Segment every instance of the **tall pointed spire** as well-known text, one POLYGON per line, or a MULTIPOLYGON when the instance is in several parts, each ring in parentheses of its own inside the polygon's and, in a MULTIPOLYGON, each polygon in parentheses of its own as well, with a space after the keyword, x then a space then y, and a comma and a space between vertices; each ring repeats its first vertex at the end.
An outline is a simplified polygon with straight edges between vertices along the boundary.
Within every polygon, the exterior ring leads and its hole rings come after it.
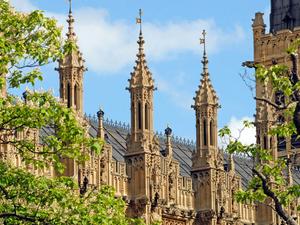
POLYGON ((203 75, 208 75, 208 60, 206 52, 206 32, 204 29, 202 33, 202 38, 200 38, 200 44, 203 44, 204 48, 203 53, 203 58, 202 62, 203 66, 203 75))
POLYGON ((83 74, 86 69, 84 66, 84 60, 77 44, 77 39, 74 30, 74 18, 72 12, 72 0, 69 0, 69 10, 67 22, 68 26, 66 45, 72 45, 71 51, 67 53, 63 58, 59 60, 59 66, 57 69, 60 75, 60 96, 63 102, 65 102, 69 108, 73 108, 77 111, 81 113, 83 112, 83 74))
POLYGON ((136 23, 139 24, 140 24, 140 32, 139 33, 141 37, 142 35, 142 17, 143 13, 142 15, 142 9, 139 9, 139 16, 140 17, 136 18, 136 23))
POLYGON ((193 170, 198 170, 199 168, 216 167, 215 163, 218 156, 217 145, 217 120, 218 98, 209 78, 208 65, 208 58, 206 52, 206 33, 203 29, 202 36, 199 43, 204 45, 203 54, 202 65, 203 63, 203 69, 201 82, 194 98, 195 101, 192 107, 195 111, 196 115, 196 151, 192 159, 193 163, 193 170))
POLYGON ((76 36, 74 30, 74 20, 75 22, 72 12, 72 0, 69 0, 69 13, 67 21, 68 23, 68 31, 67 35, 69 41, 70 40, 76 41, 76 36))
MULTIPOLYGON (((154 80, 150 71, 147 65, 146 57, 144 51, 144 44, 145 42, 143 36, 141 22, 142 24, 142 12, 143 11, 139 10, 139 16, 136 20, 136 23, 140 25, 139 37, 137 42, 138 44, 138 51, 137 55, 136 64, 133 69, 133 71, 129 80, 129 85, 128 89, 131 95, 131 138, 130 142, 139 145, 145 146, 143 152, 149 150, 149 144, 144 143, 146 141, 150 143, 153 137, 153 93, 155 89, 154 86, 154 80)), ((139 150, 139 147, 136 147, 135 150, 139 150)), ((129 149, 129 151, 135 149, 129 149)))
POLYGON ((152 78, 152 74, 149 69, 147 65, 146 56, 144 52, 144 46, 145 42, 143 37, 142 28, 142 11, 140 8, 139 12, 139 16, 140 17, 136 18, 136 23, 141 25, 140 26, 139 37, 137 42, 138 44, 138 51, 136 63, 136 66, 134 66, 134 70, 131 74, 130 88, 131 88, 136 85, 139 86, 137 85, 147 86, 154 89, 154 81, 152 78))
POLYGON ((206 32, 204 29, 202 33, 202 38, 200 38, 200 44, 204 44, 203 55, 202 63, 203 65, 203 69, 201 83, 199 87, 198 91, 196 91, 196 97, 194 98, 195 102, 195 106, 198 105, 208 104, 217 105, 218 99, 218 98, 209 78, 208 63, 208 59, 206 51, 206 32))

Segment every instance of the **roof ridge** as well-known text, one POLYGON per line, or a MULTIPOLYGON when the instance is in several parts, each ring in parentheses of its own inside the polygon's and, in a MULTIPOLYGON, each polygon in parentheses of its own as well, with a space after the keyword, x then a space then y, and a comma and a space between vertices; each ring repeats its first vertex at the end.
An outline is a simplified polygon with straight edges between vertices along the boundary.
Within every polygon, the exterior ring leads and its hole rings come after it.
MULTIPOLYGON (((129 123, 127 123, 120 121, 114 120, 107 118, 103 120, 103 123, 104 125, 130 132, 130 127, 129 123)), ((194 140, 178 136, 172 135, 171 138, 173 144, 179 144, 189 146, 193 148, 195 148, 196 145, 194 140)), ((89 122, 98 124, 98 119, 96 115, 86 114, 84 116, 89 122)), ((157 130, 155 133, 156 136, 157 134, 158 138, 165 140, 166 138, 166 137, 161 130, 159 133, 157 130)))

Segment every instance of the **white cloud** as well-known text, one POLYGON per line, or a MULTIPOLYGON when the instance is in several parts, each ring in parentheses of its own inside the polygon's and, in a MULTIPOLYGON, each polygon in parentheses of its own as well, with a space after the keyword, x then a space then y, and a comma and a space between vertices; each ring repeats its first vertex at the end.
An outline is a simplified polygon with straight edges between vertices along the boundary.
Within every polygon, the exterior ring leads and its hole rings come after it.
POLYGON ((171 101, 176 105, 186 110, 190 109, 190 105, 191 106, 193 102, 193 98, 190 92, 185 92, 183 86, 185 83, 184 77, 186 77, 184 73, 180 73, 170 78, 172 80, 165 80, 157 76, 158 77, 155 81, 156 84, 159 91, 168 95, 171 101))
POLYGON ((164 59, 170 55, 188 51, 198 54, 202 52, 200 50, 199 39, 203 29, 205 29, 207 34, 207 47, 209 53, 214 53, 223 48, 222 46, 230 45, 236 43, 244 38, 244 33, 241 27, 237 26, 232 31, 228 32, 220 29, 212 19, 208 20, 204 20, 198 19, 200 20, 176 22, 171 22, 164 24, 160 25, 154 24, 146 24, 145 29, 145 35, 147 39, 149 43, 148 47, 150 56, 156 59, 164 59), (148 34, 150 38, 147 38, 148 34))
MULTIPOLYGON (((98 8, 84 7, 74 11, 75 23, 75 30, 78 36, 78 41, 89 69, 100 74, 117 72, 129 65, 133 66, 136 52, 137 52, 137 44, 138 28, 132 21, 116 20, 111 19, 108 12, 98 8)), ((199 20, 172 22, 159 24, 153 23, 145 23, 143 27, 146 44, 145 45, 147 57, 153 60, 165 60, 184 52, 188 52, 200 54, 199 36, 204 28, 207 32, 207 44, 209 53, 214 53, 224 48, 231 46, 244 39, 245 36, 242 28, 238 26, 232 28, 232 30, 222 30, 212 19, 206 20, 197 19, 199 20)), ((18 9, 27 11, 35 7, 27 0, 13 0, 14 4, 18 9)), ((47 12, 47 14, 53 16, 59 20, 60 24, 66 26, 65 20, 68 15, 65 15, 47 12)))
MULTIPOLYGON (((248 117, 244 117, 240 119, 235 118, 237 117, 232 117, 227 125, 231 131, 231 133, 234 138, 238 138, 238 140, 242 143, 246 145, 255 144, 256 142, 256 131, 255 127, 248 128, 244 128, 244 121, 249 121, 253 122, 253 118, 248 117)), ((221 146, 221 147, 225 147, 228 142, 228 140, 220 140, 219 142, 221 146)))
POLYGON ((11 0, 11 4, 18 10, 20 11, 29 12, 36 9, 36 7, 28 0, 11 0))
MULTIPOLYGON (((103 72, 115 72, 120 70, 126 66, 134 64, 135 55, 137 51, 137 29, 136 25, 123 21, 111 21, 107 12, 99 9, 83 8, 75 12, 76 20, 76 29, 79 39, 80 47, 84 54, 88 64, 89 68, 100 73, 103 72)), ((244 38, 244 32, 240 27, 236 27, 233 31, 227 33, 217 27, 213 20, 198 20, 194 21, 189 21, 173 23, 157 24, 146 23, 143 27, 143 31, 145 38, 145 51, 148 59, 155 60, 165 60, 177 54, 188 51, 195 53, 200 53, 199 38, 201 30, 206 28, 208 35, 208 52, 215 52, 225 46, 231 45, 244 38)))

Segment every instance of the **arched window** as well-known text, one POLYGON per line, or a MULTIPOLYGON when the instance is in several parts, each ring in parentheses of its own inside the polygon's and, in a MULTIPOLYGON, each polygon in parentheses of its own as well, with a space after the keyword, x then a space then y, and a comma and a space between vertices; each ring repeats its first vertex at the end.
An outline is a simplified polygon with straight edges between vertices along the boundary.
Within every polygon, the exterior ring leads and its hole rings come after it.
POLYGON ((213 121, 210 121, 210 145, 214 145, 214 132, 213 121))
POLYGON ((71 105, 71 87, 69 83, 68 82, 67 89, 67 105, 70 109, 71 105))
POLYGON ((197 138, 196 139, 198 147, 200 144, 200 139, 202 138, 199 138, 201 133, 200 126, 200 122, 198 118, 196 121, 196 132, 197 138))
POLYGON ((60 90, 60 96, 63 100, 64 94, 64 87, 63 83, 61 83, 60 90))
POLYGON ((145 129, 149 129, 149 117, 148 119, 149 115, 148 111, 149 109, 148 105, 146 102, 145 107, 145 129))
POLYGON ((77 109, 79 108, 78 105, 78 100, 79 102, 78 95, 78 90, 77 83, 74 88, 74 103, 77 109))
POLYGON ((204 118, 203 123, 203 143, 205 147, 207 144, 207 130, 206 121, 204 118))
POLYGON ((142 129, 142 109, 140 101, 138 104, 138 129, 142 129))
POLYGON ((264 149, 267 149, 268 144, 267 146, 268 139, 267 136, 264 136, 264 149))

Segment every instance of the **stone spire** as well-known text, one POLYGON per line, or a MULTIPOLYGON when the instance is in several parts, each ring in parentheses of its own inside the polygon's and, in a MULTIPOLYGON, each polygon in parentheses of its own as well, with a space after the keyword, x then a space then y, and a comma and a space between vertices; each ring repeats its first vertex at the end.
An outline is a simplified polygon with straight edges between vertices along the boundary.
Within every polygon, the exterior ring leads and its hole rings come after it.
POLYGON ((217 166, 216 163, 218 157, 217 142, 217 120, 218 98, 209 78, 208 65, 208 60, 206 52, 206 32, 204 31, 202 32, 203 38, 200 39, 200 43, 204 45, 203 58, 202 60, 203 68, 201 83, 194 99, 194 105, 191 107, 195 109, 196 117, 196 151, 192 158, 193 164, 193 170, 197 170, 201 168, 212 168, 217 166))
POLYGON ((68 23, 68 32, 67 34, 68 40, 74 40, 72 41, 76 42, 76 35, 74 31, 74 20, 75 22, 72 12, 72 5, 71 0, 69 0, 70 4, 69 5, 69 13, 67 21, 68 23))
MULTIPOLYGON (((256 131, 257 144, 258 144, 263 148, 272 150, 272 156, 277 159, 277 139, 276 137, 271 135, 270 131, 276 120, 276 112, 274 107, 269 104, 265 102, 262 101, 257 103, 256 115, 255 119, 256 131)), ((262 85, 262 96, 267 99, 269 99, 272 97, 268 91, 268 84, 264 83, 262 85)), ((278 98, 280 98, 279 95, 278 98)))
POLYGON ((144 46, 145 42, 143 36, 142 30, 142 26, 141 9, 140 11, 140 16, 141 17, 137 18, 137 23, 141 24, 140 25, 140 29, 138 41, 137 40, 138 46, 138 51, 136 63, 136 66, 134 66, 134 70, 131 74, 130 85, 129 89, 130 89, 141 86, 146 87, 153 89, 154 89, 154 80, 152 79, 152 75, 147 65, 146 57, 144 51, 144 46))
POLYGON ((200 39, 200 43, 204 45, 203 58, 202 60, 203 68, 201 83, 199 87, 198 91, 196 91, 195 104, 193 107, 194 108, 201 105, 205 104, 216 105, 218 104, 218 98, 210 80, 208 68, 208 63, 209 63, 206 51, 206 34, 205 29, 202 34, 203 34, 203 38, 200 39))
POLYGON ((172 159, 173 151, 171 142, 172 130, 168 125, 167 128, 165 130, 166 140, 165 145, 166 143, 166 156, 172 159))
POLYGON ((235 173, 235 165, 234 158, 232 154, 229 154, 228 157, 228 167, 229 165, 228 171, 232 173, 235 173))
POLYGON ((104 116, 104 112, 101 108, 101 106, 98 112, 97 111, 98 123, 98 128, 97 137, 102 138, 100 139, 104 139, 104 129, 103 122, 104 116))
POLYGON ((84 60, 77 44, 77 40, 76 35, 74 31, 74 22, 75 22, 72 11, 71 0, 70 1, 69 14, 67 19, 68 25, 68 31, 66 35, 67 36, 66 45, 72 49, 59 61, 59 66, 57 69, 60 75, 60 96, 63 102, 65 102, 69 108, 73 108, 81 114, 83 113, 83 74, 86 69, 84 66, 84 60))
MULTIPOLYGON (((129 87, 126 89, 130 91, 131 99, 131 128, 130 143, 136 146, 131 148, 136 150, 133 151, 141 150, 139 146, 143 146, 143 151, 148 151, 145 149, 149 148, 149 144, 152 140, 153 136, 153 103, 154 81, 152 75, 147 65, 146 57, 144 51, 144 40, 142 31, 142 27, 140 24, 140 29, 138 41, 138 51, 137 55, 136 64, 129 80, 129 87)), ((142 24, 142 14, 140 9, 140 16, 137 20, 137 23, 142 24)))

